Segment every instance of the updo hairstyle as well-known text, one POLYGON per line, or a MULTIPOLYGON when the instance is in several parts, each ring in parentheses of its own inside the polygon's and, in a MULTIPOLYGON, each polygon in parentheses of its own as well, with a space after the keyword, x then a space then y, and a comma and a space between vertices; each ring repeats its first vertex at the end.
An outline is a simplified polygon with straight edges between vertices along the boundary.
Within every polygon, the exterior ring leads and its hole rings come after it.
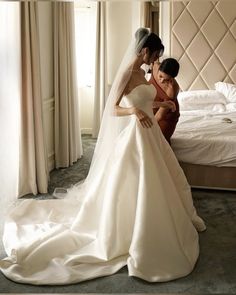
POLYGON ((159 51, 159 55, 160 57, 163 53, 164 51, 164 46, 162 43, 161 39, 154 33, 150 33, 148 29, 146 28, 140 28, 136 31, 135 35, 136 43, 136 53, 138 53, 144 48, 148 48, 151 56, 155 51, 159 51))

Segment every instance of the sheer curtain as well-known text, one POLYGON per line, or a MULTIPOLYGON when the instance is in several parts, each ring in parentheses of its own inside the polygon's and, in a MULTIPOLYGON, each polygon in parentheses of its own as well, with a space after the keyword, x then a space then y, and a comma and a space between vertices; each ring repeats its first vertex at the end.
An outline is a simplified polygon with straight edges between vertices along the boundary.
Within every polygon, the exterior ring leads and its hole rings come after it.
POLYGON ((74 10, 74 2, 53 2, 54 22, 54 80, 55 102, 55 158, 56 168, 63 167, 67 167, 75 162, 82 154, 82 146, 79 119, 79 112, 76 71, 75 44, 74 10))
POLYGON ((21 75, 20 68, 21 64, 20 53, 20 22, 19 15, 20 11, 18 2, 1 2, 0 3, 0 135, 0 192, 0 218, 3 218, 5 212, 4 212, 9 203, 16 199, 17 195, 19 152, 19 103, 21 95, 21 75))
POLYGON ((101 122, 103 112, 105 105, 105 101, 108 94, 107 83, 107 40, 106 17, 106 2, 97 2, 97 17, 96 46, 95 69, 95 80, 94 103, 94 107, 93 128, 92 133, 93 137, 97 137, 99 130, 101 122))
POLYGON ((21 13, 20 17, 21 21, 21 48, 22 70, 22 86, 21 109, 20 151, 19 174, 19 197, 29 193, 37 194, 38 193, 46 193, 48 185, 48 167, 45 142, 43 130, 42 109, 42 102, 40 72, 39 34, 38 27, 38 2, 25 1, 20 3, 21 13))

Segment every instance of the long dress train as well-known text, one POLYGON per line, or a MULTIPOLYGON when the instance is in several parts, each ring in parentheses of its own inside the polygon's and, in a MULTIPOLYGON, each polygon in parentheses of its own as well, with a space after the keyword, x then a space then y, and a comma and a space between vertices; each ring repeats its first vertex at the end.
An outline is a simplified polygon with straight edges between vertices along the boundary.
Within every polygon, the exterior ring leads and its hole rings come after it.
MULTIPOLYGON (((107 159, 103 169, 98 175, 92 186, 88 188, 86 195, 83 199, 66 198, 61 200, 25 200, 12 210, 6 221, 3 240, 8 257, 0 261, 0 269, 9 278, 17 282, 35 284, 68 284, 112 274, 127 264, 129 274, 151 282, 160 282, 175 279, 189 274, 193 269, 199 254, 198 231, 205 230, 205 224, 197 214, 192 201, 191 190, 181 169, 169 145, 164 138, 153 116, 152 105, 156 90, 153 85, 142 84, 133 89, 124 99, 127 106, 136 105, 150 115, 153 121, 153 126, 147 129, 142 127, 138 120, 133 115, 128 126, 120 133, 114 149, 107 159)), ((78 188, 77 195, 81 193, 78 188)))

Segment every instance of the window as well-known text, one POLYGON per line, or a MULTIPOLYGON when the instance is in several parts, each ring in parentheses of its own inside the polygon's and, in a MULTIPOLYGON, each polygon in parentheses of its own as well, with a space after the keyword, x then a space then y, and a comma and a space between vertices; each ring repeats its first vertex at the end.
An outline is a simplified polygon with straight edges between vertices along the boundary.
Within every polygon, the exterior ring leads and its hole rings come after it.
POLYGON ((90 87, 94 85, 95 60, 96 41, 96 2, 86 1, 79 1, 75 3, 75 29, 76 47, 77 69, 78 83, 78 87, 90 87))

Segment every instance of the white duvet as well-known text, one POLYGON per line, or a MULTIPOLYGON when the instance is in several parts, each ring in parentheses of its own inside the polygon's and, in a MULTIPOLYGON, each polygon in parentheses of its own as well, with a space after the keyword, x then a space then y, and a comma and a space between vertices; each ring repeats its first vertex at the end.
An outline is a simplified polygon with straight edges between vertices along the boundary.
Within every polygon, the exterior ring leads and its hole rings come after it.
POLYGON ((172 138, 172 147, 179 161, 196 164, 219 166, 229 166, 236 167, 236 112, 228 111, 221 113, 210 112, 206 110, 202 111, 199 110, 193 111, 182 111, 174 134, 172 138))

